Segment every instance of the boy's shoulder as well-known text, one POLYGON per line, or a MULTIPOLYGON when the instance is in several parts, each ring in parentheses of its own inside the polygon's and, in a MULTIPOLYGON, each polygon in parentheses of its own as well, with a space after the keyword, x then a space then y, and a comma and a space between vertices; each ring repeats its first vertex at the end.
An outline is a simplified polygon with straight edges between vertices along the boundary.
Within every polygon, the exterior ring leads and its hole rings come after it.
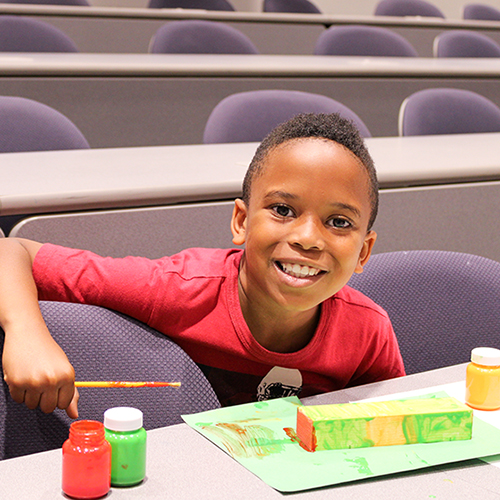
POLYGON ((172 267, 178 269, 182 269, 182 274, 186 277, 190 275, 193 277, 200 274, 207 275, 225 275, 234 268, 238 269, 242 253, 241 249, 232 248, 228 249, 212 248, 189 248, 171 256, 160 259, 170 263, 167 267, 172 267))
POLYGON ((187 278, 199 276, 223 276, 232 273, 232 269, 239 266, 242 250, 234 248, 225 249, 217 248, 190 248, 183 250, 176 254, 153 259, 139 256, 132 256, 113 258, 102 256, 87 250, 76 249, 48 243, 43 245, 36 256, 34 269, 53 268, 56 264, 64 261, 66 265, 61 267, 68 267, 68 262, 77 267, 97 266, 102 271, 125 271, 129 269, 145 272, 159 270, 165 273, 176 273, 187 278))
POLYGON ((383 316, 387 318, 388 314, 383 308, 361 292, 347 285, 346 285, 338 292, 332 298, 345 304, 346 306, 356 308, 362 308, 375 314, 383 316))

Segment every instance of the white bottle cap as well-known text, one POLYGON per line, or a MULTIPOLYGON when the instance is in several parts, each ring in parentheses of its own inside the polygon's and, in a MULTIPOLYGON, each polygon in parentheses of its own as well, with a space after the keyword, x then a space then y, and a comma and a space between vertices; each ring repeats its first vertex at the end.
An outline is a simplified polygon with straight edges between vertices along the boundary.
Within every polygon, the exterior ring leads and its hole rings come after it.
POLYGON ((124 432, 137 430, 141 428, 143 424, 143 414, 141 410, 129 407, 116 407, 106 410, 104 413, 104 427, 113 431, 124 432))
POLYGON ((480 365, 487 366, 500 366, 500 350, 495 348, 483 347, 474 348, 471 352, 471 361, 480 365))

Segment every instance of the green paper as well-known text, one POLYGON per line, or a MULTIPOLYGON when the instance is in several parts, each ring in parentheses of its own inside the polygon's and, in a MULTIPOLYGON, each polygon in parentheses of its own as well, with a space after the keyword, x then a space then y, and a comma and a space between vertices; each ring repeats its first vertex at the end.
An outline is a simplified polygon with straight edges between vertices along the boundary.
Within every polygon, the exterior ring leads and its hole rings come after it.
MULTIPOLYGON (((469 459, 484 457, 500 453, 500 430, 474 416, 473 427, 473 436, 471 440, 407 445, 309 452, 303 449, 295 438, 297 406, 301 405, 299 398, 294 397, 223 408, 195 414, 182 416, 186 423, 206 437, 273 488, 283 492, 298 491, 336 484, 469 459)), ((424 397, 442 397, 441 393, 428 395, 424 397)))

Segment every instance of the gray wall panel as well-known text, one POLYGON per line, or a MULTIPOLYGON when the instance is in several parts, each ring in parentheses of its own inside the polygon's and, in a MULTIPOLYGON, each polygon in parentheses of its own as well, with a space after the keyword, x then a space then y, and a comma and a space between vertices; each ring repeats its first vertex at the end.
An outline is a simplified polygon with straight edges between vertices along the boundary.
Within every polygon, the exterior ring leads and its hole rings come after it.
MULTIPOLYGON (((232 246, 229 222, 232 213, 233 201, 139 209, 89 212, 85 213, 34 217, 27 219, 16 227, 10 236, 17 236, 92 250, 100 254, 119 257, 132 254, 154 258, 174 253, 192 246, 225 247, 232 246)), ((380 196, 380 212, 374 228, 379 235, 373 253, 403 250, 418 250, 422 249, 445 250, 475 254, 500 261, 500 181, 451 185, 382 190, 380 196)))

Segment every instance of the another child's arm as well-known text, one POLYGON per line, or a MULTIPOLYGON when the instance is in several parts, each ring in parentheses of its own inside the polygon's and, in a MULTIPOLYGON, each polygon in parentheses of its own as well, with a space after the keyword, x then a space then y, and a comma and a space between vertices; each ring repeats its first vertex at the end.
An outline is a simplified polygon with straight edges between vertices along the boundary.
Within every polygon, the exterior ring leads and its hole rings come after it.
POLYGON ((33 241, 11 238, 1 238, 0 243, 0 325, 6 334, 2 360, 3 364, 4 378, 9 387, 12 398, 19 403, 25 403, 31 410, 39 405, 42 411, 49 413, 57 407, 65 410, 72 419, 78 416, 77 408, 78 394, 74 386, 74 370, 67 357, 51 336, 46 326, 38 305, 38 295, 32 272, 33 261, 41 245, 33 241))

